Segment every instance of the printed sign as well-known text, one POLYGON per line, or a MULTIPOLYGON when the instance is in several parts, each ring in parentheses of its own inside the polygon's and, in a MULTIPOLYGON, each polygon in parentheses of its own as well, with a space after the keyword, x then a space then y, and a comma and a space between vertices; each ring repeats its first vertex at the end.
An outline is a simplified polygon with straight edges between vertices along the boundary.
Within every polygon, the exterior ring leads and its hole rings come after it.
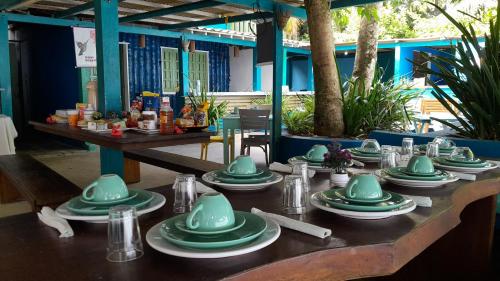
POLYGON ((74 45, 76 60, 76 67, 97 67, 96 52, 96 36, 95 29, 89 28, 73 27, 74 41, 74 45))

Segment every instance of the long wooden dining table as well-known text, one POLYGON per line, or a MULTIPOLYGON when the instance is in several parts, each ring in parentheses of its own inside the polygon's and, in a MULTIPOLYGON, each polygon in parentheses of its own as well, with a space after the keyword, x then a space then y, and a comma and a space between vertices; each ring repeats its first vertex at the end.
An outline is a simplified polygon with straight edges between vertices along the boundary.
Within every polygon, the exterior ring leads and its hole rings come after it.
MULTIPOLYGON (((87 280, 260 280, 339 280, 380 277, 375 279, 396 280, 489 280, 490 259, 495 217, 496 194, 500 193, 500 170, 496 169, 479 175, 477 181, 458 181, 434 190, 409 189, 384 183, 382 188, 406 194, 430 196, 433 202, 432 207, 418 207, 411 213, 385 219, 369 221, 346 218, 308 206, 304 215, 290 217, 332 229, 332 236, 322 239, 284 228, 278 240, 267 247, 252 253, 239 256, 216 259, 200 259, 182 258, 163 254, 149 247, 144 239, 150 227, 172 216, 173 192, 170 185, 151 189, 166 195, 167 204, 159 210, 139 218, 145 253, 140 259, 123 263, 114 263, 106 261, 107 225, 70 221, 76 236, 69 238, 59 238, 57 231, 41 223, 35 214, 26 214, 0 219, 0 281, 87 280)), ((282 184, 277 184, 263 190, 250 192, 230 192, 214 187, 226 195, 236 210, 250 211, 253 206, 268 212, 281 213, 282 184)), ((311 182, 313 192, 330 188, 327 175, 315 175, 311 182)))

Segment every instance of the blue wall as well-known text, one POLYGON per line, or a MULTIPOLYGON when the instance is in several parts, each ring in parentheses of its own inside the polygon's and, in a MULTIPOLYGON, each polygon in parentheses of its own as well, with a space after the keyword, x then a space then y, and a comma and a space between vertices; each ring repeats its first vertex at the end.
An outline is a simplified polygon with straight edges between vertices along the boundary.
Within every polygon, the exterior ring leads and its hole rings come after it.
MULTIPOLYGON (((344 82, 349 79, 352 75, 354 64, 355 55, 351 53, 345 56, 342 52, 337 52, 336 56, 336 60, 338 65, 340 78, 344 82)), ((394 72, 394 51, 385 51, 377 53, 377 67, 382 67, 384 70, 383 82, 393 78, 394 72)))
MULTIPOLYGON (((177 48, 179 44, 177 39, 153 36, 146 36, 146 48, 140 48, 138 43, 139 35, 135 34, 120 33, 120 41, 130 43, 128 48, 129 64, 129 81, 131 98, 143 91, 149 91, 161 93, 161 47, 168 47, 177 48)), ((229 49, 228 45, 218 43, 195 41, 196 50, 209 51, 209 80, 210 91, 229 91, 229 49)))
POLYGON ((296 57, 290 58, 289 56, 288 63, 288 76, 289 86, 291 91, 307 91, 307 82, 308 78, 307 73, 307 67, 308 65, 307 61, 307 57, 299 56, 301 57, 296 57))

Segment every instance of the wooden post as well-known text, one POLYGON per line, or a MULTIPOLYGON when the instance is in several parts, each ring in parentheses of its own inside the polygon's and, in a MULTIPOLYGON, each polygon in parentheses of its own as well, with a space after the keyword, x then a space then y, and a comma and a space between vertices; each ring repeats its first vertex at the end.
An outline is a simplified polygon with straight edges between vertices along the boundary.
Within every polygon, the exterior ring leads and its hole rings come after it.
POLYGON ((0 95, 1 113, 11 117, 13 116, 12 107, 12 95, 11 80, 10 63, 8 29, 8 21, 6 15, 0 15, 0 95))
MULTIPOLYGON (((94 0, 96 36, 97 68, 98 80, 98 110, 106 114, 111 111, 119 113, 122 111, 120 75, 119 39, 118 4, 118 0, 94 0)), ((117 174, 124 178, 124 159, 122 151, 101 147, 100 151, 101 173, 106 174, 110 173, 117 174)))
POLYGON ((278 143, 281 136, 281 123, 282 101, 282 93, 283 75, 284 71, 283 68, 284 64, 283 59, 284 52, 283 43, 283 31, 279 27, 276 15, 273 20, 274 46, 273 69, 273 83, 272 104, 273 102, 272 111, 272 118, 273 116, 271 135, 271 162, 278 160, 278 143))

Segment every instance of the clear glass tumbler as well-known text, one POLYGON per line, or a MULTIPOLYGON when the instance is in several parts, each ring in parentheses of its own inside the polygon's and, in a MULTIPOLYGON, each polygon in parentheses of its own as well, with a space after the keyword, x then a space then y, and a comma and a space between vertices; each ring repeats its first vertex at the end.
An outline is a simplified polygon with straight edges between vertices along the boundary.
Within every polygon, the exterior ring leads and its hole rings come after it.
POLYGON ((185 213, 191 211, 196 200, 197 200, 196 181, 195 175, 191 174, 181 174, 176 176, 175 182, 173 186, 174 190, 174 198, 173 213, 185 213))
POLYGON ((310 190, 310 184, 308 172, 308 163, 304 161, 297 161, 293 163, 292 170, 292 174, 297 175, 301 175, 302 179, 303 188, 305 192, 309 192, 310 190))
POLYGON ((397 152, 393 151, 383 151, 381 154, 379 165, 380 169, 384 169, 396 167, 397 165, 397 160, 398 156, 397 152))
POLYGON ((107 260, 113 262, 124 262, 140 258, 144 253, 138 221, 135 207, 126 205, 117 205, 119 206, 114 206, 109 209, 108 230, 108 235, 107 260))
POLYGON ((434 158, 439 157, 439 145, 438 143, 430 142, 427 144, 426 151, 426 156, 431 157, 429 158, 434 158))
POLYGON ((401 160, 408 161, 413 155, 413 138, 403 138, 402 142, 401 153, 401 160))
POLYGON ((287 214, 300 214, 304 213, 306 204, 306 193, 304 189, 301 175, 286 175, 284 179, 283 202, 283 211, 287 214))

